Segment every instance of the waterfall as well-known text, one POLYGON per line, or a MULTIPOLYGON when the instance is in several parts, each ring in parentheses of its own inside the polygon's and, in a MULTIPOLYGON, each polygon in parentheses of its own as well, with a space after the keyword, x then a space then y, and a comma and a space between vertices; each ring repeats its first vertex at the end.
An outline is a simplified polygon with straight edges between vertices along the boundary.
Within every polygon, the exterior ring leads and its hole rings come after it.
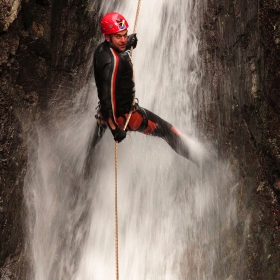
MULTIPOLYGON (((219 268, 217 264, 224 246, 222 237, 235 223, 234 179, 227 162, 221 162, 215 157, 211 157, 211 170, 200 168, 178 155, 160 138, 146 136, 139 133, 129 133, 125 141, 119 144, 118 172, 119 226, 119 261, 120 279, 142 280, 185 279, 216 279, 217 270, 224 280, 228 277, 226 268, 219 268)), ((115 279, 114 171, 114 142, 108 130, 99 144, 89 153, 90 140, 95 123, 94 119, 97 96, 94 80, 79 93, 72 108, 65 110, 63 117, 56 116, 56 110, 47 121, 41 119, 35 125, 28 141, 29 159, 25 187, 25 198, 28 215, 28 240, 27 244, 32 270, 30 279, 93 280, 115 279), (84 167, 88 157, 90 164, 89 173, 85 176, 84 167)), ((137 30, 138 44, 133 53, 133 58, 136 77, 136 95, 141 106, 152 111, 171 123, 183 134, 190 145, 192 155, 202 161, 216 150, 204 141, 203 132, 199 130, 196 122, 201 95, 200 84, 203 72, 201 68, 198 47, 199 18, 197 0, 157 1, 142 0, 137 30)), ((137 1, 123 1, 118 5, 103 1, 102 13, 114 10, 123 14, 131 25, 128 31, 132 33, 137 1)))

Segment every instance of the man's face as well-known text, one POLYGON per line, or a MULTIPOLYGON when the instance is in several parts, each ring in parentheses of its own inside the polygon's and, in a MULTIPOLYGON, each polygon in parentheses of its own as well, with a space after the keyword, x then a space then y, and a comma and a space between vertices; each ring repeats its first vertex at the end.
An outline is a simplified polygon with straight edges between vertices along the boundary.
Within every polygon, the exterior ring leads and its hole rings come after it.
POLYGON ((126 46, 128 38, 127 31, 128 30, 126 30, 110 35, 105 35, 105 40, 109 42, 111 42, 113 48, 117 50, 122 52, 126 50, 126 46))

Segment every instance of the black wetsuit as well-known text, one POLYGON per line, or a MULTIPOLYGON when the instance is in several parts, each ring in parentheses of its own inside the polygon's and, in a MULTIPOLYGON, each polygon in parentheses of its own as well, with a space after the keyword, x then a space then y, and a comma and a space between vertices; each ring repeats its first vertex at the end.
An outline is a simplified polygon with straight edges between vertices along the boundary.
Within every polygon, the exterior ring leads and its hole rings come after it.
POLYGON ((104 133, 107 127, 107 122, 110 117, 118 127, 123 129, 129 113, 132 109, 132 114, 126 129, 128 131, 137 131, 149 135, 161 137, 170 145, 172 149, 185 158, 189 158, 189 149, 179 134, 172 125, 153 113, 141 107, 137 104, 132 106, 135 90, 135 86, 133 80, 133 69, 128 52, 119 52, 112 48, 109 42, 105 41, 97 47, 94 56, 94 71, 100 105, 99 112, 97 116, 98 124, 93 136, 92 146, 95 146, 104 133))

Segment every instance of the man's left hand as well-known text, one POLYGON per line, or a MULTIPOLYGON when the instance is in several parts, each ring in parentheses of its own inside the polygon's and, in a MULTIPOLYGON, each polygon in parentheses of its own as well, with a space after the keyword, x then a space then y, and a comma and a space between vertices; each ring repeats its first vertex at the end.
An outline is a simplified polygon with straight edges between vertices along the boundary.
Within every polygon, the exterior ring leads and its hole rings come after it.
POLYGON ((135 47, 136 48, 138 40, 136 34, 137 33, 134 33, 128 36, 127 46, 127 49, 131 49, 132 46, 134 50, 135 47))

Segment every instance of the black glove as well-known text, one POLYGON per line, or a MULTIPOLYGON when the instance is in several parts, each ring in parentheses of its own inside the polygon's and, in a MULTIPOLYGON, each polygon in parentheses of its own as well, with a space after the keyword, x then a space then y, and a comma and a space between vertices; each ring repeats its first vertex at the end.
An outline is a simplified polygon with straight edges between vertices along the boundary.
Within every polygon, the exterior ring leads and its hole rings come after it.
POLYGON ((117 127, 115 130, 111 130, 112 133, 115 141, 117 141, 119 144, 125 137, 126 139, 126 131, 121 129, 117 127))
POLYGON ((136 33, 129 35, 128 38, 127 45, 127 49, 130 50, 132 46, 134 50, 134 48, 136 48, 138 40, 136 34, 136 33))

